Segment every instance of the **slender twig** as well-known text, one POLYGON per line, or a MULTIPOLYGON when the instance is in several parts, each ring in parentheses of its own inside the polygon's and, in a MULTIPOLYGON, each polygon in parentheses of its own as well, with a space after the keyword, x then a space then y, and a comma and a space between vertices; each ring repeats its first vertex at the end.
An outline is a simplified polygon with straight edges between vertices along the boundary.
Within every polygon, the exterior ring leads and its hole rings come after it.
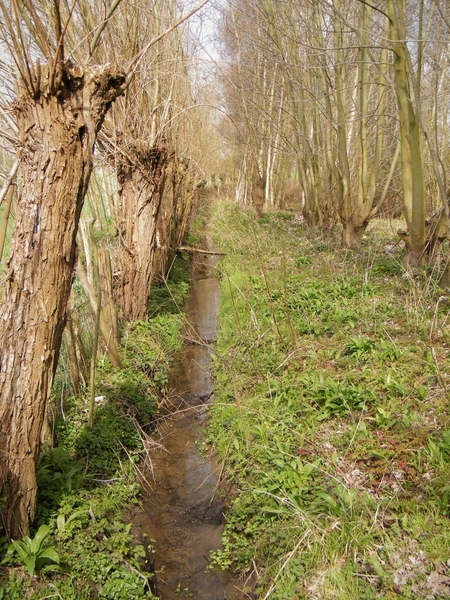
POLYGON ((60 57, 59 62, 62 63, 64 59, 64 53, 63 44, 67 29, 71 20, 72 16, 74 10, 78 0, 73 0, 72 6, 70 8, 69 13, 62 31, 59 31, 59 37, 57 45, 55 54, 55 58, 53 66, 51 80, 54 81, 56 71, 56 67, 58 62, 58 55, 60 57))
POLYGON ((195 14, 209 2, 209 0, 203 0, 189 12, 181 17, 177 22, 152 39, 142 50, 131 59, 126 70, 128 74, 127 79, 123 86, 124 90, 128 88, 135 73, 142 59, 149 49, 166 36, 176 29, 183 23, 195 14))
POLYGON ((102 33, 109 21, 113 15, 116 9, 122 0, 114 0, 114 1, 109 10, 105 18, 99 26, 96 31, 93 39, 90 46, 89 53, 89 57, 92 57, 97 47, 102 33))
POLYGON ((12 166, 10 171, 7 177, 4 182, 3 186, 0 192, 0 207, 7 193, 9 188, 13 182, 15 178, 18 168, 20 164, 21 158, 20 154, 18 154, 15 161, 12 166))

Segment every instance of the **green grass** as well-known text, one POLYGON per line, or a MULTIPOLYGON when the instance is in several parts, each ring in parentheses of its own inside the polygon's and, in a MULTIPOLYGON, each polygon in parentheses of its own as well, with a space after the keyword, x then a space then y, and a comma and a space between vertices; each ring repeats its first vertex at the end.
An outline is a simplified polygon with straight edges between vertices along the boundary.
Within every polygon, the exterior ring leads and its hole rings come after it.
POLYGON ((220 266, 222 293, 220 332, 214 359, 216 385, 208 438, 226 462, 225 475, 236 491, 228 511, 223 550, 214 554, 214 561, 224 566, 234 563, 247 577, 253 570, 258 598, 438 598, 449 597, 450 515, 450 424, 448 402, 449 295, 438 287, 434 268, 406 274, 401 265, 401 251, 394 234, 396 228, 382 220, 373 222, 359 252, 341 250, 334 234, 321 234, 293 224, 282 215, 267 215, 259 221, 234 207, 218 206, 213 217, 215 244, 227 254, 220 266))
POLYGON ((167 281, 159 282, 155 280, 152 284, 150 296, 148 304, 148 313, 150 317, 165 315, 179 315, 182 311, 187 298, 191 280, 189 272, 190 258, 184 254, 177 258, 172 267, 167 281))

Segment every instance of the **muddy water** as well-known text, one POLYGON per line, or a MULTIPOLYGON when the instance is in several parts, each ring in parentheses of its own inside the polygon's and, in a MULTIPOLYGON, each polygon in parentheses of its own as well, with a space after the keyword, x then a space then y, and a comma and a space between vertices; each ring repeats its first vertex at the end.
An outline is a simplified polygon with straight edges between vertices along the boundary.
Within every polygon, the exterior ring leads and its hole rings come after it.
POLYGON ((199 254, 194 259, 194 279, 186 309, 189 324, 185 330, 188 341, 176 361, 168 382, 169 396, 154 439, 162 447, 151 454, 153 472, 146 475, 152 486, 139 512, 133 517, 133 527, 138 537, 146 536, 155 540, 154 547, 156 593, 163 600, 191 598, 198 600, 212 600, 239 599, 248 597, 240 592, 230 573, 218 570, 206 571, 210 552, 220 548, 223 527, 222 504, 217 488, 220 469, 211 456, 206 456, 198 448, 206 418, 206 405, 212 396, 213 388, 209 370, 210 360, 210 343, 216 339, 217 313, 220 296, 218 280, 211 275, 216 257, 199 254))

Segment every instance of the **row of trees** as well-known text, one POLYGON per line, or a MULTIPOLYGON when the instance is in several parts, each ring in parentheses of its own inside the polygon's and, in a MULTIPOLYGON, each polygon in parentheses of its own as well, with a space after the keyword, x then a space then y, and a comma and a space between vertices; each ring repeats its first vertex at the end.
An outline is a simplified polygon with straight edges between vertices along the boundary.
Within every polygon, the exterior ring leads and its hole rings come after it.
MULTIPOLYGON (((212 156, 207 146, 211 102, 195 86, 186 40, 178 26, 209 1, 185 2, 182 18, 176 0, 89 2, 85 0, 0 0, 0 63, 3 81, 0 91, 1 152, 0 167, 5 174, 0 200, 5 225, 12 206, 15 226, 4 271, 0 323, 0 485, 7 502, 1 513, 7 534, 16 537, 26 532, 34 514, 36 493, 35 469, 49 396, 64 333, 73 387, 77 390, 86 379, 80 366, 84 361, 71 294, 75 271, 98 321, 100 338, 114 365, 120 367, 117 314, 130 321, 146 318, 148 292, 156 274, 164 278, 184 232, 191 206, 204 176, 199 166, 212 156)), ((221 154, 233 167, 227 178, 236 182, 236 198, 241 202, 255 205, 258 212, 288 205, 302 211, 308 224, 328 227, 341 222, 343 246, 358 247, 369 221, 389 204, 403 209, 407 227, 404 233, 408 261, 414 265, 426 260, 438 238, 446 238, 448 212, 446 175, 450 159, 448 145, 450 8, 434 0, 231 0, 216 3, 221 15, 218 31, 223 57, 217 64, 223 95, 218 113, 227 115, 219 124, 228 147, 221 154), (437 211, 439 217, 429 224, 425 216, 437 211)), ((0 231, 0 248, 3 252, 5 226, 0 231)))
POLYGON ((75 390, 83 379, 80 363, 81 352, 71 297, 75 269, 99 323, 100 334, 114 366, 120 366, 117 336, 117 310, 127 322, 146 318, 151 280, 157 275, 164 277, 185 230, 193 199, 201 184, 198 150, 191 144, 193 132, 204 117, 194 106, 182 36, 178 26, 208 2, 185 3, 182 18, 175 0, 146 2, 113 0, 109 7, 102 2, 46 0, 0 0, 0 45, 5 82, 1 91, 0 116, 4 132, 2 159, 14 166, 4 185, 3 224, 7 224, 12 197, 14 225, 4 277, 0 316, 0 491, 5 503, 1 511, 3 525, 9 537, 23 536, 34 518, 36 495, 36 466, 48 403, 64 331, 75 390), (82 214, 87 192, 88 202, 82 214))
POLYGON ((308 0, 301 2, 294 0, 231 0, 221 15, 221 41, 224 57, 222 80, 226 105, 233 125, 225 126, 238 173, 237 197, 239 201, 253 203, 259 211, 283 205, 287 191, 297 183, 298 196, 293 207, 302 207, 306 221, 311 225, 330 226, 339 221, 342 225, 342 242, 345 247, 358 247, 370 219, 378 214, 388 200, 392 206, 402 207, 407 226, 402 235, 406 242, 409 263, 416 264, 426 259, 431 235, 445 237, 448 211, 446 178, 450 162, 448 138, 450 84, 449 69, 450 15, 448 6, 438 0, 308 0), (426 213, 442 210, 442 220, 432 233, 427 226, 426 213))

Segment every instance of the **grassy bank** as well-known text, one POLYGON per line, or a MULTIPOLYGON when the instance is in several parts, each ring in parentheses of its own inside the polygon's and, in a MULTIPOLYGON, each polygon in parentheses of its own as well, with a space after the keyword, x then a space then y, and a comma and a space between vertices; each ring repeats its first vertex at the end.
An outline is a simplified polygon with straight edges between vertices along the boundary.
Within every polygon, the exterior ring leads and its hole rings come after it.
POLYGON ((258 599, 450 598, 450 528, 450 444, 448 355, 450 296, 437 286, 438 268, 405 273, 400 264, 401 251, 392 223, 373 221, 360 252, 340 250, 337 239, 296 225, 289 215, 265 216, 260 222, 231 206, 217 208, 212 224, 216 243, 227 255, 220 268, 222 295, 220 331, 214 363, 216 386, 209 436, 225 463, 225 476, 235 494, 229 508, 223 551, 215 554, 215 562, 224 566, 234 563, 241 570, 243 585, 256 586, 258 599))
POLYGON ((97 367, 95 420, 92 430, 88 426, 88 392, 79 397, 66 396, 63 383, 65 368, 60 364, 49 419, 53 445, 45 447, 41 454, 37 472, 39 491, 36 518, 30 536, 9 545, 3 538, 0 549, 0 600, 38 600, 46 598, 59 598, 63 600, 89 600, 94 599, 127 600, 152 599, 151 545, 144 547, 133 539, 125 511, 130 505, 139 501, 139 479, 154 415, 158 410, 172 356, 181 346, 181 330, 183 319, 179 307, 184 305, 189 287, 186 263, 175 267, 169 286, 154 287, 150 301, 150 320, 136 323, 123 332, 121 343, 122 369, 112 369, 106 356, 100 356, 97 367))

